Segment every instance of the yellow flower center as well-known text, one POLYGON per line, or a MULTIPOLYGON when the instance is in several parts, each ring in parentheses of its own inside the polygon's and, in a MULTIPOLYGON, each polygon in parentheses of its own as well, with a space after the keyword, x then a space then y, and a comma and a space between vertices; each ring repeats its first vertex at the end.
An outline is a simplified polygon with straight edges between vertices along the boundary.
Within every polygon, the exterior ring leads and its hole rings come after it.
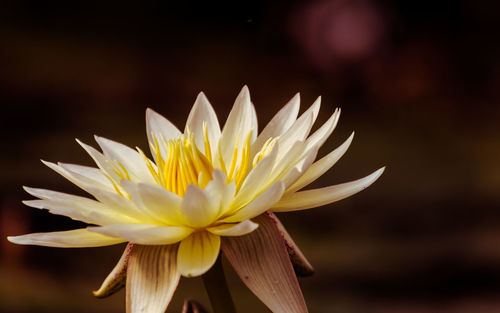
MULTIPOLYGON (((156 162, 154 163, 137 147, 138 152, 142 155, 149 170, 157 184, 174 193, 183 197, 190 183, 203 188, 212 180, 213 169, 219 169, 225 173, 227 177, 226 183, 235 182, 238 191, 249 172, 259 162, 273 150, 277 138, 271 138, 267 140, 261 149, 251 161, 251 150, 250 152, 252 132, 248 133, 242 146, 239 145, 240 136, 238 135, 234 145, 231 161, 226 164, 219 149, 216 160, 212 160, 212 153, 206 123, 203 127, 204 141, 204 153, 199 150, 195 142, 194 135, 188 130, 186 135, 178 138, 169 140, 153 137, 154 143, 152 149, 156 162)), ((112 164, 116 174, 122 179, 130 180, 129 172, 117 161, 116 164, 112 164)), ((126 193, 113 183, 118 193, 124 196, 129 197, 126 193)))
POLYGON ((155 145, 153 148, 156 158, 157 169, 149 162, 147 163, 151 173, 158 184, 162 186, 166 189, 177 194, 182 197, 185 193, 186 189, 189 184, 194 184, 203 188, 212 178, 211 174, 213 170, 212 164, 209 158, 198 149, 194 141, 194 136, 191 132, 187 136, 167 141, 163 140, 160 143, 157 138, 154 139, 155 145), (161 155, 160 144, 163 145, 165 152, 165 157, 161 155))

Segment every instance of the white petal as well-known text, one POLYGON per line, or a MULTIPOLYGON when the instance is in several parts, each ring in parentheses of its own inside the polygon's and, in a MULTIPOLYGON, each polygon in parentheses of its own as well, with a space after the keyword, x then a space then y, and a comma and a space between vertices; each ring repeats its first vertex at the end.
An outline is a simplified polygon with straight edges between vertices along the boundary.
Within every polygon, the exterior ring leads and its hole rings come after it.
POLYGON ((134 222, 135 220, 121 213, 94 200, 86 198, 58 192, 43 189, 24 187, 27 192, 36 197, 43 199, 44 200, 36 200, 22 201, 26 205, 40 209, 45 209, 54 214, 67 216, 73 219, 92 224, 105 225, 120 222, 134 222))
POLYGON ((219 143, 220 152, 224 161, 226 166, 231 163, 234 147, 241 149, 244 143, 246 137, 250 131, 253 131, 252 136, 256 135, 257 129, 254 129, 255 125, 254 111, 250 98, 248 88, 244 86, 236 99, 233 107, 224 126, 219 143), (238 145, 235 144, 238 138, 238 145))
POLYGON ((193 230, 187 227, 167 226, 162 226, 143 224, 115 224, 99 227, 88 227, 88 230, 94 232, 113 237, 123 238, 133 243, 145 245, 163 245, 176 243, 182 240, 191 234, 193 230))
POLYGON ((115 238, 96 233, 90 232, 85 229, 77 229, 75 230, 54 232, 42 233, 35 233, 19 236, 11 236, 7 237, 10 242, 25 245, 36 245, 52 247, 70 248, 85 247, 95 247, 113 245, 126 241, 120 238, 115 238))
POLYGON ((255 217, 263 213, 271 208, 275 203, 279 201, 284 192, 284 186, 282 182, 278 181, 266 190, 259 196, 247 205, 239 210, 235 213, 228 217, 222 220, 224 222, 229 223, 242 221, 248 219, 255 217))
POLYGON ((340 115, 340 109, 336 109, 330 118, 316 131, 307 139, 308 147, 316 146, 321 147, 323 144, 331 134, 335 128, 338 122, 340 115))
POLYGON ((259 135, 255 141, 252 146, 252 155, 255 155, 262 147, 265 142, 270 138, 278 137, 288 130, 295 121, 297 117, 299 111, 300 105, 300 95, 297 93, 270 121, 259 135))
POLYGON ((279 148, 278 144, 276 144, 270 154, 263 158, 249 173, 245 179, 234 200, 232 205, 233 209, 237 209, 241 207, 251 201, 257 195, 261 193, 263 189, 267 188, 271 183, 270 178, 275 162, 276 158, 279 148))
POLYGON ((192 277, 201 275, 210 269, 215 262, 218 256, 220 248, 220 237, 205 231, 194 233, 190 236, 182 241, 179 246, 177 264, 182 275, 186 277, 192 277))
POLYGON ((88 145, 84 143, 77 139, 76 140, 86 151, 92 158, 96 164, 103 172, 116 181, 120 179, 115 172, 108 159, 100 152, 91 146, 88 145))
POLYGON ((218 226, 207 228, 208 231, 216 235, 221 236, 240 236, 245 235, 255 230, 259 226, 250 220, 245 220, 241 222, 236 224, 223 224, 218 226))
POLYGON ((252 103, 251 108, 251 129, 253 130, 251 138, 251 143, 255 142, 258 132, 258 122, 256 110, 254 105, 252 103))
POLYGON ((204 144, 205 140, 203 130, 203 124, 206 123, 207 127, 207 133, 212 154, 212 159, 215 159, 215 155, 217 151, 217 144, 221 135, 220 125, 219 124, 216 113, 203 92, 200 92, 198 95, 194 105, 189 115, 186 123, 185 132, 189 129, 194 135, 197 146, 200 151, 205 152, 205 148, 204 144))
MULTIPOLYGON (((146 111, 146 126, 147 136, 150 147, 154 147, 155 143, 153 136, 160 142, 162 138, 167 141, 182 136, 182 134, 174 124, 173 124, 164 117, 153 110, 149 108, 146 111)), ((160 145, 161 155, 165 158, 166 154, 163 145, 160 145)), ((155 156, 154 151, 151 155, 155 156)))
POLYGON ((132 201, 124 197, 111 192, 106 191, 94 188, 88 188, 88 190, 96 199, 107 207, 122 214, 130 217, 136 220, 146 223, 157 223, 158 221, 154 216, 146 214, 132 201))
POLYGON ((126 313, 164 313, 177 287, 180 278, 180 274, 177 268, 177 245, 148 246, 134 245, 130 257, 129 264, 127 270, 126 295, 126 313))
POLYGON ((350 136, 344 143, 324 157, 311 165, 307 171, 289 188, 287 189, 286 193, 294 192, 306 186, 317 179, 327 171, 342 157, 349 147, 353 139, 354 131, 350 136))
POLYGON ((215 199, 211 199, 206 191, 192 184, 187 187, 181 206, 181 210, 187 221, 189 226, 194 227, 203 227, 211 224, 215 219, 219 212, 220 199, 215 199), (215 202, 219 200, 219 203, 215 202))
POLYGON ((109 179, 104 175, 100 169, 96 168, 78 165, 62 163, 58 163, 59 166, 64 169, 68 172, 74 177, 79 180, 84 184, 88 186, 93 186, 97 188, 104 189, 113 190, 113 187, 109 179))
POLYGON ((144 158, 136 151, 123 144, 102 137, 94 136, 97 142, 103 151, 105 156, 109 158, 110 160, 119 162, 127 171, 130 176, 130 179, 137 182, 154 183, 154 179, 145 162, 144 158))
POLYGON ((85 186, 92 186, 96 188, 112 191, 113 187, 109 179, 97 168, 90 167, 72 164, 68 164, 60 163, 57 164, 41 160, 47 166, 79 187, 85 190, 85 186))
MULTIPOLYGON (((296 141, 287 149, 280 145, 278 148, 277 147, 278 151, 277 155, 280 156, 281 154, 281 158, 276 160, 270 176, 271 181, 276 181, 280 179, 285 175, 302 160, 310 153, 310 150, 306 150, 307 143, 303 141, 296 141)), ((316 147, 313 151, 317 151, 316 147)))
POLYGON ((145 210, 156 218, 170 225, 178 225, 184 223, 180 211, 182 200, 179 196, 159 186, 147 184, 138 184, 136 187, 138 196, 140 197, 139 202, 143 205, 145 210))
POLYGON ((314 147, 305 153, 305 157, 299 162, 289 171, 287 173, 282 179, 286 189, 296 182, 304 173, 306 173, 309 168, 316 158, 318 151, 318 147, 314 147))
POLYGON ((225 183, 227 179, 227 177, 222 171, 215 169, 212 174, 213 179, 209 182, 205 188, 205 192, 206 192, 208 197, 212 200, 217 208, 220 208, 221 204, 221 199, 225 189, 225 183))
POLYGON ((378 179, 385 169, 381 168, 373 173, 361 179, 354 181, 337 185, 316 189, 298 192, 284 196, 280 201, 273 206, 272 211, 277 212, 301 210, 320 206, 344 199, 366 188, 378 179))
POLYGON ((215 169, 212 174, 213 180, 209 182, 205 189, 205 190, 210 198, 218 208, 218 212, 217 216, 219 216, 228 210, 234 198, 236 187, 234 180, 227 184, 226 185, 227 177, 222 171, 215 169))
POLYGON ((304 141, 307 137, 315 121, 319 111, 320 107, 321 97, 319 97, 308 110, 302 114, 284 134, 279 138, 278 142, 281 147, 283 152, 278 155, 278 159, 282 158, 284 153, 297 141, 304 141))

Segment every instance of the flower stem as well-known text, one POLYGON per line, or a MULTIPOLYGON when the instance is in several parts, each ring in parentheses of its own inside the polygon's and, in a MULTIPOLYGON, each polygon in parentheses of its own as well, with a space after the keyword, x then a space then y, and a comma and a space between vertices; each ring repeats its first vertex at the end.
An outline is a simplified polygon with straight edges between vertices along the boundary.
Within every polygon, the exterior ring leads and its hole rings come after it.
POLYGON ((205 288, 209 297, 214 313, 237 313, 232 299, 229 290, 224 273, 222 263, 221 255, 220 254, 216 262, 210 270, 202 276, 205 288))

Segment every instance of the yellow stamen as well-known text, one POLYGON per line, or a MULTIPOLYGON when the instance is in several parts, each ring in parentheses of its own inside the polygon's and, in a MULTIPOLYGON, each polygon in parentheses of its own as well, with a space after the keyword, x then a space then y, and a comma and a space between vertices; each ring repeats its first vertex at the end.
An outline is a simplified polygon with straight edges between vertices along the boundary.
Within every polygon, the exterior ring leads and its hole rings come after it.
POLYGON ((143 158, 144 162, 145 162, 147 167, 154 179, 157 184, 160 184, 160 179, 158 174, 156 170, 153 165, 152 161, 147 158, 147 157, 142 150, 138 147, 136 147, 136 148, 138 152, 143 158))
POLYGON ((238 190, 247 174, 250 157, 250 150, 252 134, 252 131, 250 131, 245 141, 245 144, 242 151, 242 163, 239 169, 235 179, 236 185, 238 190))
POLYGON ((256 166, 258 162, 260 162, 263 158, 271 153, 277 141, 278 137, 274 137, 276 138, 270 138, 266 141, 261 149, 255 156, 252 164, 254 168, 256 166))
MULTIPOLYGON (((240 133, 236 138, 229 168, 226 168, 226 164, 223 159, 220 145, 217 145, 217 165, 214 165, 208 134, 208 129, 205 122, 203 125, 203 146, 206 153, 202 153, 198 148, 195 142, 194 134, 187 130, 185 135, 179 138, 168 140, 160 139, 153 137, 152 152, 155 156, 156 162, 156 168, 154 163, 146 157, 142 151, 138 149, 155 181, 166 189, 182 197, 185 193, 188 186, 193 184, 203 188, 212 180, 212 173, 215 167, 227 174, 227 179, 226 183, 235 182, 237 189, 240 188, 249 172, 259 162, 273 150, 277 138, 267 140, 262 149, 258 152, 253 161, 250 159, 252 131, 247 134, 244 142, 241 148, 239 147, 240 133), (161 151, 164 151, 163 157, 161 151)), ((117 164, 120 170, 116 173, 128 178, 128 173, 121 164, 117 164)))
POLYGON ((203 130, 204 140, 205 154, 210 164, 211 162, 212 164, 212 156, 211 151, 210 144, 208 136, 208 128, 206 122, 204 122, 203 125, 203 130))
POLYGON ((238 160, 238 149, 239 137, 239 133, 236 139, 235 146, 233 153, 230 169, 228 174, 227 175, 227 182, 231 181, 234 173, 235 167, 236 169, 236 164, 238 160))

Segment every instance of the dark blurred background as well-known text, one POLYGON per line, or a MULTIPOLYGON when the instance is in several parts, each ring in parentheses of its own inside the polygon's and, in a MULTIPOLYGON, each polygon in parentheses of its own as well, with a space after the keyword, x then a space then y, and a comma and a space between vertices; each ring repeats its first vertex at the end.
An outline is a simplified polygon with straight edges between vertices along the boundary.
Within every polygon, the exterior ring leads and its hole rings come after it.
MULTIPOLYGON (((82 194, 83 193, 40 163, 39 159, 91 165, 91 160, 75 142, 74 137, 93 144, 93 133, 146 149, 144 110, 150 106, 182 128, 198 91, 204 91, 224 122, 240 88, 247 83, 262 126, 297 92, 301 92, 303 108, 311 104, 319 94, 324 98, 318 124, 325 121, 337 106, 343 109, 338 129, 320 152, 324 155, 356 131, 354 142, 345 157, 314 186, 323 186, 359 178, 386 164, 386 172, 372 187, 353 197, 325 207, 279 215, 317 270, 315 276, 300 281, 311 312, 373 313, 500 312, 500 113, 499 8, 490 1, 457 1, 321 0, 317 1, 245 1, 221 3, 187 1, 151 3, 142 2, 0 1, 0 121, 2 152, 0 156, 0 311, 8 313, 49 312, 124 312, 124 292, 102 301, 91 296, 119 257, 123 246, 86 249, 65 249, 14 246, 4 237, 28 232, 70 229, 81 225, 74 221, 23 206, 21 200, 30 198, 20 187, 26 185, 82 194)), ((264 308, 227 267, 239 312, 265 312, 264 308)), ((169 312, 179 312, 183 298, 195 298, 208 304, 200 279, 183 279, 169 312)))

